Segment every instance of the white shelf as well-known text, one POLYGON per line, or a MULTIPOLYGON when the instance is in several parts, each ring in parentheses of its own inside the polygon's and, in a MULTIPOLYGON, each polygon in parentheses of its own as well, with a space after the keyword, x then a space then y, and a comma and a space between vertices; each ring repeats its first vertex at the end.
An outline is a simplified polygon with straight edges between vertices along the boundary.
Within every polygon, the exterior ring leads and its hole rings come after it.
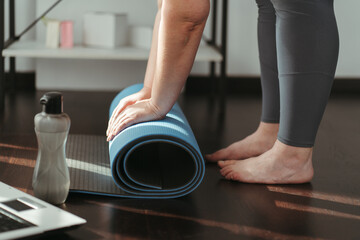
MULTIPOLYGON (((137 48, 129 46, 121 47, 114 49, 108 49, 94 48, 79 46, 69 49, 50 49, 45 47, 44 44, 34 41, 15 42, 8 48, 3 50, 2 55, 5 57, 23 57, 40 58, 75 59, 87 59, 110 60, 148 60, 149 50, 137 48)), ((198 62, 207 62, 211 61, 218 62, 222 61, 222 57, 220 53, 216 51, 213 47, 205 45, 200 45, 195 61, 198 62)))

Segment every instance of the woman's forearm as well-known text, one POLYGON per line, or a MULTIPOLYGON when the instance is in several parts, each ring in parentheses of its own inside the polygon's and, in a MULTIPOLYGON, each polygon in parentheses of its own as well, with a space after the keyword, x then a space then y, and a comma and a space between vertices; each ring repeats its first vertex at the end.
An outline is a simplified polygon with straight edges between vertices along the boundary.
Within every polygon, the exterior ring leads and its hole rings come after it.
POLYGON ((121 101, 117 107, 111 118, 107 132, 108 137, 108 141, 112 140, 120 131, 136 123, 160 119, 168 113, 177 99, 183 87, 192 67, 209 11, 209 0, 159 0, 161 10, 157 15, 154 28, 153 41, 146 73, 143 90, 133 95, 129 96, 126 101, 121 101))
POLYGON ((151 47, 148 60, 146 71, 144 79, 144 88, 146 88, 151 92, 153 81, 155 75, 156 67, 156 63, 158 47, 158 37, 159 27, 161 16, 161 6, 159 6, 159 9, 156 16, 154 24, 153 31, 151 47))
POLYGON ((162 8, 158 39, 156 66, 156 70, 152 87, 151 97, 154 104, 160 109, 161 113, 165 115, 172 107, 176 101, 184 85, 192 67, 205 25, 209 10, 209 0, 181 0, 164 0, 162 8))

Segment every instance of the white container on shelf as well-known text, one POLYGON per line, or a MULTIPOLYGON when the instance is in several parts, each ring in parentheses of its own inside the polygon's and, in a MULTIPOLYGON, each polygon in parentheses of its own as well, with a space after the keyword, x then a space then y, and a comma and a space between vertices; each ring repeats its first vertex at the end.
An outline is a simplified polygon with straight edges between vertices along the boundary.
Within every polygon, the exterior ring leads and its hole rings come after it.
POLYGON ((84 14, 83 25, 83 44, 87 46, 101 47, 106 48, 114 48, 118 46, 122 46, 127 44, 127 40, 128 38, 127 33, 128 31, 127 14, 123 13, 97 12, 91 12, 84 14))
POLYGON ((131 46, 132 46, 145 49, 150 49, 151 47, 152 37, 153 29, 152 27, 144 26, 131 26, 129 29, 130 34, 129 32, 130 39, 129 41, 131 46))
POLYGON ((48 20, 46 24, 46 44, 45 44, 47 48, 58 48, 59 46, 60 28, 60 21, 56 20, 48 20))

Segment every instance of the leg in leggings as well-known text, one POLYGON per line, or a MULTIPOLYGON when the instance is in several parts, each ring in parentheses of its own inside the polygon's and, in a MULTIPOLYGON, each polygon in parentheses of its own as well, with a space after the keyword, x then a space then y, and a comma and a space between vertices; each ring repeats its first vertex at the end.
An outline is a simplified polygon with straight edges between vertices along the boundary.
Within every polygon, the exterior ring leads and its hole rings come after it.
POLYGON ((278 137, 280 141, 286 144, 299 147, 312 147, 314 143, 316 134, 330 93, 336 67, 338 54, 338 35, 336 22, 333 7, 333 0, 300 0, 296 1, 282 0, 271 0, 275 8, 277 17, 276 30, 276 35, 280 88, 280 113, 280 127, 278 137))
MULTIPOLYGON (((301 183, 310 181, 313 177, 312 156, 312 150, 317 132, 330 92, 336 67, 338 55, 338 32, 333 7, 333 0, 268 0, 273 4, 276 14, 276 52, 277 56, 280 98, 280 123, 278 139, 270 150, 259 156, 240 161, 232 160, 220 161, 221 173, 225 178, 245 182, 268 183, 272 184, 281 183, 301 183)), ((275 92, 264 83, 263 91, 267 93, 275 92)), ((260 41, 268 41, 265 36, 260 41)), ((260 63, 264 63, 263 58, 260 63)), ((260 54, 261 59, 264 56, 260 54)))
POLYGON ((239 141, 234 143, 229 146, 214 153, 205 156, 208 161, 216 162, 220 160, 237 159, 237 160, 257 156, 269 150, 274 144, 277 138, 280 115, 280 106, 279 85, 277 63, 276 41, 275 26, 276 21, 275 10, 270 0, 256 0, 259 9, 258 12, 258 44, 261 72, 262 98, 262 112, 261 121, 258 128, 254 133, 239 141))
POLYGON ((267 123, 279 123, 280 115, 280 100, 279 89, 278 70, 277 63, 276 40, 276 16, 275 10, 270 0, 256 0, 258 7, 258 46, 260 63, 261 73, 262 97, 262 112, 261 121, 267 123))

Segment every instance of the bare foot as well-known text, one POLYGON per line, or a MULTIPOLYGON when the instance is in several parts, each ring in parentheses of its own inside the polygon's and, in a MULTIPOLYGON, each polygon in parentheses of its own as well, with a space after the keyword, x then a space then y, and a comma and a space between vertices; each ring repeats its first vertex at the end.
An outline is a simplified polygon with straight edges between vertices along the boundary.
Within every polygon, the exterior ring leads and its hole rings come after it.
POLYGON ((268 151, 257 157, 251 158, 244 160, 235 160, 219 161, 218 164, 221 168, 220 172, 226 179, 251 183, 276 184, 292 184, 309 182, 312 179, 314 172, 312 164, 312 152, 313 148, 305 148, 295 147, 284 144, 277 140, 273 147, 268 151))
POLYGON ((260 122, 258 129, 252 134, 240 141, 236 142, 232 144, 226 148, 220 150, 212 154, 205 155, 206 159, 211 162, 216 162, 221 160, 234 159, 239 160, 257 156, 269 150, 274 144, 276 140, 279 127, 279 124, 275 123, 268 123, 260 122))

